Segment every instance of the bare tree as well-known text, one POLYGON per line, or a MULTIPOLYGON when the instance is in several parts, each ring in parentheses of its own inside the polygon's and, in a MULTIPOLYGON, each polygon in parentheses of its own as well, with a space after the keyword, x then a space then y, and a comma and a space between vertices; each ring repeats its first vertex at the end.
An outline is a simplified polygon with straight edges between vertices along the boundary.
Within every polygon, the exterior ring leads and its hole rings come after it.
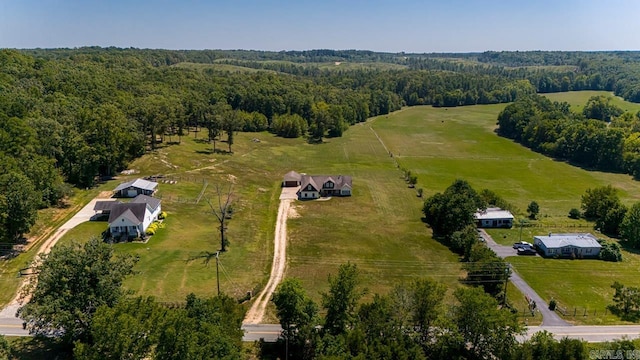
POLYGON ((218 207, 214 206, 210 199, 206 199, 213 213, 217 218, 219 223, 221 246, 220 251, 222 252, 226 251, 225 244, 226 246, 226 220, 228 219, 229 211, 231 208, 232 188, 234 187, 230 184, 229 190, 226 195, 226 198, 223 203, 223 195, 221 191, 220 186, 216 185, 216 191, 218 199, 218 207))

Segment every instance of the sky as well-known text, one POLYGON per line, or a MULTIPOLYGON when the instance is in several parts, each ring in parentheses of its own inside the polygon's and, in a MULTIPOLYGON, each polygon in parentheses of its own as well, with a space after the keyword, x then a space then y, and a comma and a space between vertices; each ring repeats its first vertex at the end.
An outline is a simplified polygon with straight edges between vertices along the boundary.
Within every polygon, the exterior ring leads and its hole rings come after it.
POLYGON ((425 0, 296 0, 264 1, 252 0, 186 0, 180 1, 154 0, 0 0, 0 48, 70 48, 86 46, 180 49, 240 49, 265 50, 352 49, 391 52, 427 53, 434 52, 469 52, 513 50, 640 50, 640 0, 445 0, 441 1, 425 0))

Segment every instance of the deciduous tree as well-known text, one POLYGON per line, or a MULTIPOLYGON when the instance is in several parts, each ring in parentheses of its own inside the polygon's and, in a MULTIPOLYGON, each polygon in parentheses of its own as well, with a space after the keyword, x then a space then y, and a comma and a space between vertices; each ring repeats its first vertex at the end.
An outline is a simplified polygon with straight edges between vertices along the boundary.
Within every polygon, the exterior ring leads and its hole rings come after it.
POLYGON ((336 276, 329 276, 329 293, 322 293, 322 306, 327 311, 326 315, 324 329, 327 333, 334 335, 343 334, 353 325, 357 304, 364 292, 358 287, 358 272, 355 264, 348 263, 340 266, 336 276))
POLYGON ((19 309, 19 316, 25 320, 27 328, 31 334, 50 336, 59 336, 64 343, 70 345, 77 340, 88 341, 90 337, 89 328, 94 312, 102 305, 113 306, 118 302, 123 294, 122 283, 126 277, 132 274, 136 259, 127 255, 116 255, 112 247, 95 238, 84 244, 58 245, 49 254, 41 256, 34 270, 38 275, 28 289, 31 297, 28 303, 19 309))

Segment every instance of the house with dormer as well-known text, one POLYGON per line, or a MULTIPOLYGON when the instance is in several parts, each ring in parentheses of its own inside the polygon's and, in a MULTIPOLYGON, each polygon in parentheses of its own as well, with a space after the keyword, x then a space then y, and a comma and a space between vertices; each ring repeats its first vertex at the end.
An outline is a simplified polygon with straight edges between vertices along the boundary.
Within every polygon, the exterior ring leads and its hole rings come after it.
POLYGON ((161 212, 161 202, 159 199, 144 195, 138 195, 130 203, 116 203, 111 206, 108 220, 110 233, 113 238, 131 238, 142 237, 151 223, 157 219, 161 212))
POLYGON ((315 199, 322 197, 335 196, 351 196, 352 190, 352 180, 351 176, 337 175, 301 175, 300 188, 297 192, 298 200, 315 199))

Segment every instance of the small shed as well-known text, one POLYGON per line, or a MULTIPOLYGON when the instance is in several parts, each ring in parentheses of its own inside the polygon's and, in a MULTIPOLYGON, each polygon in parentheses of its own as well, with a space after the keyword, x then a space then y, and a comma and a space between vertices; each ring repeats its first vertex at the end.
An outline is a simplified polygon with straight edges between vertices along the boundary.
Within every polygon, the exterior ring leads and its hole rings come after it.
POLYGON ((152 196, 155 192, 159 183, 150 181, 138 178, 138 179, 120 184, 115 190, 115 195, 119 197, 127 197, 132 198, 138 195, 143 195, 152 196))
POLYGON ((284 178, 282 184, 283 187, 297 187, 301 185, 302 177, 302 175, 294 171, 291 171, 284 175, 284 178))
POLYGON ((477 227, 482 228, 511 228, 513 225, 514 216, 512 215, 510 211, 499 208, 486 208, 488 209, 478 211, 473 215, 476 220, 477 227))

